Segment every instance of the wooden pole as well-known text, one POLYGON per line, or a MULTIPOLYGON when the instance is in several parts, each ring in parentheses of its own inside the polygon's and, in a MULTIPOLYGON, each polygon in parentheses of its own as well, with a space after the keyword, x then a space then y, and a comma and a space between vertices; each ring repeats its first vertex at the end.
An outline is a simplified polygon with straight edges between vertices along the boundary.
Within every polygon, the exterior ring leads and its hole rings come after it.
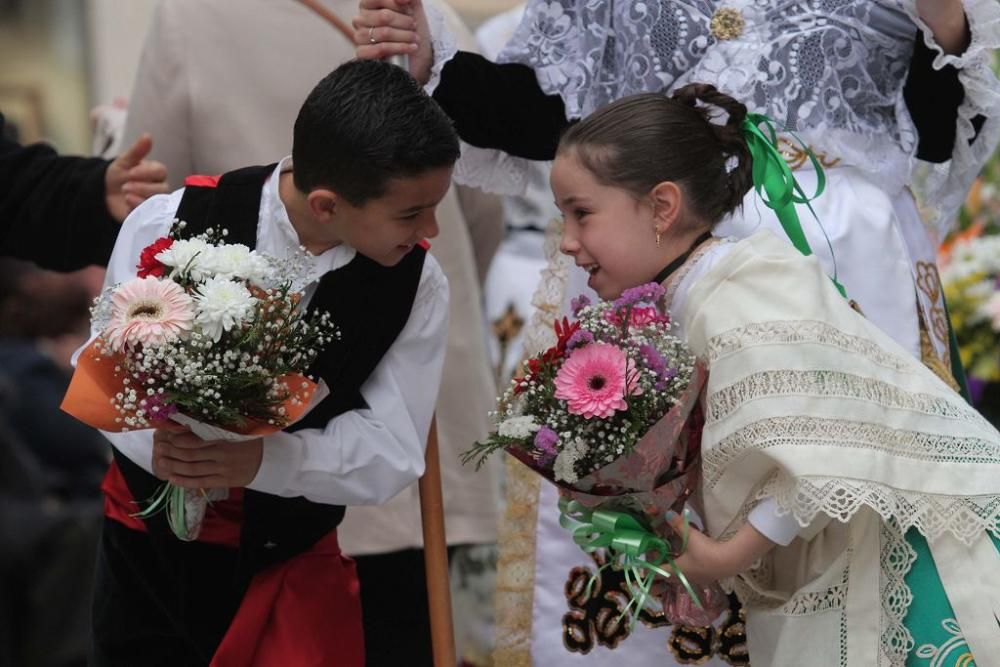
POLYGON ((426 579, 427 583, 432 644, 435 667, 457 667, 450 591, 447 545, 446 541, 436 422, 436 415, 432 420, 427 443, 425 472, 419 481, 419 489, 423 534, 426 579))

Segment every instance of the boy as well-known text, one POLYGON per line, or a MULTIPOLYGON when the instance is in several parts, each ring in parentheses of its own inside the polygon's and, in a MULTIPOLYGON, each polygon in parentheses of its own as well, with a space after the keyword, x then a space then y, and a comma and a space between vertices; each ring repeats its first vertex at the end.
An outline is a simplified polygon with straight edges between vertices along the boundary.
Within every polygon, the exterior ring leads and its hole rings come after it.
POLYGON ((449 120, 404 71, 380 62, 348 62, 323 79, 309 95, 295 123, 292 156, 270 167, 248 167, 216 178, 192 177, 184 190, 152 199, 138 209, 124 226, 108 268, 108 285, 133 277, 140 250, 167 232, 175 218, 186 221, 185 233, 225 227, 228 239, 282 258, 301 245, 314 257, 316 278, 303 292, 309 305, 329 312, 343 335, 319 356, 310 372, 326 380, 332 394, 289 430, 244 443, 205 442, 187 432, 160 430, 109 435, 116 459, 105 481, 106 519, 95 593, 93 666, 171 665, 363 665, 363 638, 353 563, 340 555, 335 533, 346 505, 382 503, 422 475, 424 444, 440 379, 447 323, 447 282, 422 240, 438 234, 433 210, 447 191, 460 147, 449 120), (148 498, 162 480, 190 488, 230 487, 237 501, 218 503, 210 509, 197 542, 181 542, 170 533, 162 514, 141 522, 133 517, 133 501, 148 498))

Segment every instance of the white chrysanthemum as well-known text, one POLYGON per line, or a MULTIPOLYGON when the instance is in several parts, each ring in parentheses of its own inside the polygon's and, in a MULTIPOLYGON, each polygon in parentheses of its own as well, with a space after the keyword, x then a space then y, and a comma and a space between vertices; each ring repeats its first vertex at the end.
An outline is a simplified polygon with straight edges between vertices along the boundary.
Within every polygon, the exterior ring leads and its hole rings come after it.
POLYGON ((208 255, 213 247, 203 239, 193 239, 175 240, 169 248, 157 254, 156 259, 166 266, 170 267, 169 277, 174 277, 180 274, 188 273, 193 281, 201 281, 207 274, 204 265, 208 255))
POLYGON ((505 437, 516 439, 523 439, 529 437, 540 429, 540 425, 536 424, 533 417, 529 415, 525 416, 512 417, 499 424, 497 430, 498 435, 505 437))
POLYGON ((240 244, 225 244, 209 247, 200 263, 206 273, 220 277, 245 279, 257 284, 264 282, 269 272, 269 265, 264 258, 244 245, 240 244))
POLYGON ((224 278, 212 277, 197 287, 194 298, 197 303, 196 323, 200 326, 204 335, 216 342, 221 338, 223 331, 228 331, 246 321, 253 313, 256 301, 244 284, 224 278))

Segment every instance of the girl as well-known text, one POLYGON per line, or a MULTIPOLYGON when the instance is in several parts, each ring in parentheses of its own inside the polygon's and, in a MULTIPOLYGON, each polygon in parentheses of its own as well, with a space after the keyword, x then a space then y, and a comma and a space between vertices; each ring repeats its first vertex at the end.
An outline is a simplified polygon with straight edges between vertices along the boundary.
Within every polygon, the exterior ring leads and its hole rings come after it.
POLYGON ((740 241, 712 236, 713 226, 741 205, 752 184, 752 162, 745 137, 747 108, 711 86, 691 84, 669 97, 649 93, 611 103, 569 130, 560 144, 550 182, 565 220, 561 249, 589 274, 589 285, 603 298, 616 298, 624 289, 656 279, 666 286, 665 303, 691 348, 708 365, 701 498, 706 533, 694 532, 677 564, 695 583, 719 580, 736 592, 746 608, 749 652, 755 665, 913 665, 928 664, 999 665, 1000 557, 1000 435, 943 382, 892 339, 853 310, 812 256, 803 256, 768 230, 740 241))
MULTIPOLYGON (((440 32, 427 32, 420 0, 361 0, 355 38, 359 58, 410 53, 412 74, 429 83, 465 143, 455 180, 495 191, 523 187, 531 160, 551 160, 564 127, 610 102, 638 92, 671 92, 692 81, 710 82, 804 138, 828 168, 825 195, 814 204, 823 227, 803 218, 806 235, 828 275, 836 275, 872 321, 942 377, 950 379, 949 326, 935 266, 936 241, 918 211, 911 189, 920 184, 938 232, 946 231, 968 187, 1000 139, 1000 85, 991 71, 992 48, 1000 43, 1000 4, 991 0, 528 0, 524 19, 496 65, 457 48, 440 32)), ((559 527, 549 488, 524 479, 509 486, 504 534, 524 536, 517 550, 501 549, 500 571, 498 652, 505 657, 499 664, 573 665, 577 654, 616 648, 604 661, 623 660, 637 667, 672 664, 658 632, 618 630, 602 622, 608 592, 571 600, 567 594, 581 561, 571 562, 576 548, 559 527), (538 517, 531 529, 515 525, 522 516, 538 517)), ((742 664, 742 642, 728 642, 741 623, 734 610, 723 628, 674 628, 670 648, 680 663, 700 661, 717 652, 721 663, 742 664)), ((767 226, 780 232, 776 218, 761 207, 747 206, 745 213, 721 221, 719 230, 742 239, 767 226)), ((814 192, 818 181, 803 153, 789 144, 789 160, 806 192, 814 192)), ((552 295, 552 285, 540 285, 539 294, 552 295)), ((571 286, 579 272, 566 272, 571 286)))

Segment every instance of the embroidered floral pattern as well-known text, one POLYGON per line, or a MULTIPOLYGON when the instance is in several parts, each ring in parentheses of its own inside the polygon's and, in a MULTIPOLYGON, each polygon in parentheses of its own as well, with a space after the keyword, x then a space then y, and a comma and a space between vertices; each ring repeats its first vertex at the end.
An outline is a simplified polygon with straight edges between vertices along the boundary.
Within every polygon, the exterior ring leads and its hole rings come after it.
POLYGON ((973 658, 959 625, 956 619, 944 619, 941 625, 950 636, 948 640, 939 646, 928 644, 921 645, 916 651, 915 656, 929 661, 928 667, 969 667, 973 664, 973 658))

